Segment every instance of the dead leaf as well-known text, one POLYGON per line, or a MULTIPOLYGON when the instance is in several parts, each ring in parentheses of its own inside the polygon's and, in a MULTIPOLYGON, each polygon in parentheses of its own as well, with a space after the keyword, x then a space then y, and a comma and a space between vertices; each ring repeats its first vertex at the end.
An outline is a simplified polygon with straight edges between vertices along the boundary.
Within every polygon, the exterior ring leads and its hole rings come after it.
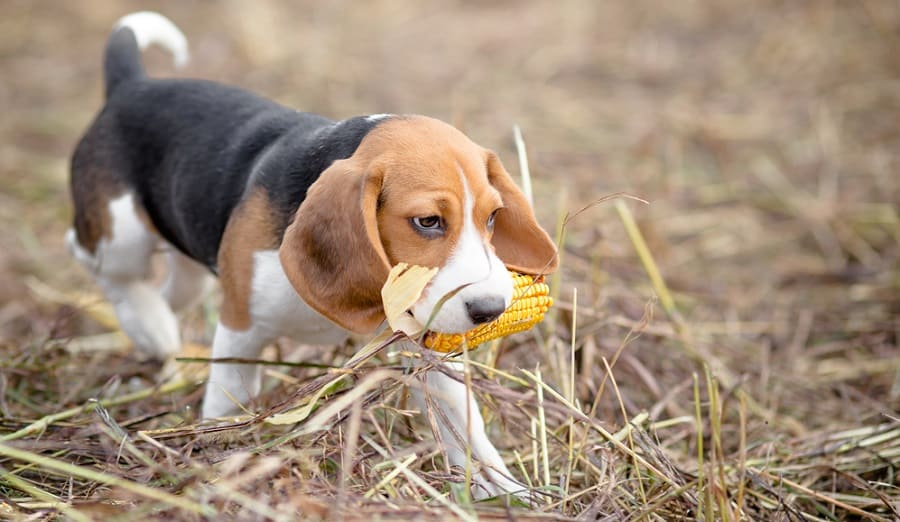
POLYGON ((437 268, 430 268, 402 263, 398 263, 390 272, 386 283, 382 288, 382 298, 387 321, 392 331, 404 333, 411 337, 418 336, 425 328, 407 312, 421 297, 422 293, 437 272, 437 268))

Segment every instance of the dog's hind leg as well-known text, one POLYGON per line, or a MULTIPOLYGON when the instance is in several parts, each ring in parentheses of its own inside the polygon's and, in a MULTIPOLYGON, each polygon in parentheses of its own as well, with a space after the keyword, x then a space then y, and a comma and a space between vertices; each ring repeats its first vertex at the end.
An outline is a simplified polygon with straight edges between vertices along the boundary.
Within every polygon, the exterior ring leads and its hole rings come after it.
POLYGON ((212 274, 206 267, 183 254, 173 247, 169 246, 165 253, 168 271, 165 279, 160 288, 160 292, 174 312, 178 313, 198 303, 203 296, 207 293, 213 282, 212 274))
POLYGON ((164 359, 180 350, 180 340, 176 318, 167 301, 156 286, 148 281, 151 257, 160 240, 150 228, 140 208, 136 204, 132 193, 126 193, 109 200, 106 208, 77 208, 75 212, 102 214, 102 234, 92 238, 89 230, 79 229, 79 223, 85 223, 83 216, 76 215, 76 228, 67 233, 67 242, 71 252, 93 275, 107 298, 113 306, 122 330, 130 337, 140 351, 155 359, 164 359), (91 249, 84 243, 93 243, 91 249))

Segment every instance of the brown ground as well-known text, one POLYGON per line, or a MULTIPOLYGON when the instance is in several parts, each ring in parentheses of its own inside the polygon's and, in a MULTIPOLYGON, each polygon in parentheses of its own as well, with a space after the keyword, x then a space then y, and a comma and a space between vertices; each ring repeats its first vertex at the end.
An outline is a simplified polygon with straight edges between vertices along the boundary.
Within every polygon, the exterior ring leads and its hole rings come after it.
MULTIPOLYGON (((588 518, 897 519, 900 442, 900 217, 900 5, 886 1, 531 2, 419 1, 336 2, 4 1, 0 34, 0 438, 48 414, 152 386, 158 368, 123 350, 75 353, 85 336, 105 331, 90 314, 33 289, 41 282, 59 292, 96 292, 86 275, 65 252, 62 239, 72 213, 67 193, 67 161, 75 142, 101 103, 100 51, 113 21, 131 11, 149 7, 170 16, 188 35, 193 63, 182 74, 237 84, 298 108, 340 118, 369 113, 424 113, 452 122, 476 141, 497 151, 511 172, 519 173, 511 127, 520 125, 527 143, 538 213, 551 231, 562 216, 615 192, 628 192, 651 203, 629 203, 674 300, 674 307, 652 297, 665 290, 651 283, 611 201, 580 213, 566 229, 557 311, 536 344, 528 335, 507 342, 499 365, 516 375, 541 363, 547 383, 567 396, 573 289, 578 288, 576 396, 585 414, 598 396, 596 411, 585 421, 551 397, 548 413, 550 484, 544 484, 527 428, 538 409, 533 382, 476 385, 500 398, 491 427, 510 463, 520 454, 533 481, 563 500, 537 509, 466 506, 463 515, 524 516, 530 512, 588 518), (651 415, 622 446, 611 445, 593 425, 615 433, 643 410, 651 415), (604 369, 603 359, 614 361, 615 390, 604 369), (714 370, 716 385, 704 374, 703 361, 714 370)), ((449 512, 403 475, 364 498, 411 451, 419 452, 410 469, 439 489, 448 482, 437 454, 400 427, 390 433, 392 461, 360 441, 352 473, 338 473, 347 422, 376 438, 375 419, 396 420, 392 390, 372 396, 362 420, 346 420, 324 435, 305 435, 235 464, 232 452, 277 442, 281 427, 258 426, 195 446, 194 437, 156 438, 171 448, 167 453, 135 433, 189 422, 199 396, 191 386, 109 409, 138 449, 125 455, 96 412, 76 414, 4 445, 147 485, 240 518, 315 517, 447 517, 449 512)), ((51 473, 48 463, 28 468, 7 453, 0 457, 0 516, 48 518, 60 500, 81 510, 66 515, 190 517, 190 509, 68 471, 51 473)), ((213 321, 198 311, 186 321, 186 338, 208 344, 213 321)), ((145 58, 152 75, 175 75, 164 52, 152 49, 145 58)), ((342 364, 347 351, 328 351, 324 362, 342 364)), ((278 368, 306 382, 316 371, 278 368)), ((297 386, 286 384, 269 397, 283 397, 297 386)))

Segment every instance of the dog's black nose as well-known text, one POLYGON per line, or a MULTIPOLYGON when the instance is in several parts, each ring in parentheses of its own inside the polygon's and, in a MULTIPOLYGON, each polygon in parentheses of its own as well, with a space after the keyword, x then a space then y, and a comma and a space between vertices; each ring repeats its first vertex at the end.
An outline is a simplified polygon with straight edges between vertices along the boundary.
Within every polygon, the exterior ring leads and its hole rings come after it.
POLYGON ((489 322, 500 316, 505 311, 505 300, 500 296, 490 296, 466 302, 467 313, 474 324, 480 324, 489 322))

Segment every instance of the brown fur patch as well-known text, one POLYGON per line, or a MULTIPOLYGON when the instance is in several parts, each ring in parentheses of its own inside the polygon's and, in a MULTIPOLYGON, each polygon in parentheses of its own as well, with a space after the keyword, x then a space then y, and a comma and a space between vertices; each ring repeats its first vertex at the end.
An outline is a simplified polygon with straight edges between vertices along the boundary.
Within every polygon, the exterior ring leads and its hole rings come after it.
POLYGON ((254 253, 261 250, 270 250, 276 248, 278 243, 269 200, 264 190, 258 189, 242 200, 232 213, 223 235, 218 254, 218 270, 224 296, 220 314, 221 323, 233 330, 245 330, 251 326, 250 309, 250 300, 252 289, 254 253))
POLYGON ((464 191, 458 175, 463 174, 474 201, 473 216, 474 224, 481 235, 508 267, 527 273, 552 273, 557 267, 556 246, 537 222, 532 209, 495 154, 479 146, 457 129, 441 121, 421 116, 411 116, 387 121, 375 129, 362 143, 360 149, 377 149, 378 162, 385 164, 378 220, 382 241, 391 265, 401 261, 431 267, 442 267, 452 253, 462 228, 464 191), (424 239, 409 227, 409 217, 441 215, 446 222, 447 232, 441 239, 424 239), (500 207, 493 232, 486 227, 491 214, 500 207))
POLYGON ((556 245, 539 224, 529 203, 503 166, 494 152, 486 151, 488 181, 500 194, 503 201, 503 209, 498 212, 495 223, 492 241, 496 254, 508 268, 522 273, 535 275, 552 273, 557 270, 559 262, 556 245))
POLYGON ((453 251, 462 230, 464 215, 464 188, 459 175, 463 173, 471 190, 473 183, 469 179, 480 175, 485 178, 483 164, 479 169, 478 164, 482 149, 454 127, 438 120, 420 116, 410 116, 387 121, 375 129, 361 145, 369 154, 376 155, 380 164, 384 166, 384 178, 377 217, 383 245, 391 265, 402 262, 440 268, 445 265, 453 251), (425 238, 410 226, 410 218, 439 215, 444 221, 446 229, 444 236, 437 238, 425 238))
MULTIPOLYGON (((97 246, 102 238, 111 239, 113 227, 109 206, 110 201, 114 200, 125 192, 125 188, 119 179, 107 169, 92 165, 79 168, 73 166, 72 175, 71 191, 74 205, 74 227, 79 245, 92 254, 96 253, 97 246)), ((141 208, 139 215, 145 215, 141 208)))

